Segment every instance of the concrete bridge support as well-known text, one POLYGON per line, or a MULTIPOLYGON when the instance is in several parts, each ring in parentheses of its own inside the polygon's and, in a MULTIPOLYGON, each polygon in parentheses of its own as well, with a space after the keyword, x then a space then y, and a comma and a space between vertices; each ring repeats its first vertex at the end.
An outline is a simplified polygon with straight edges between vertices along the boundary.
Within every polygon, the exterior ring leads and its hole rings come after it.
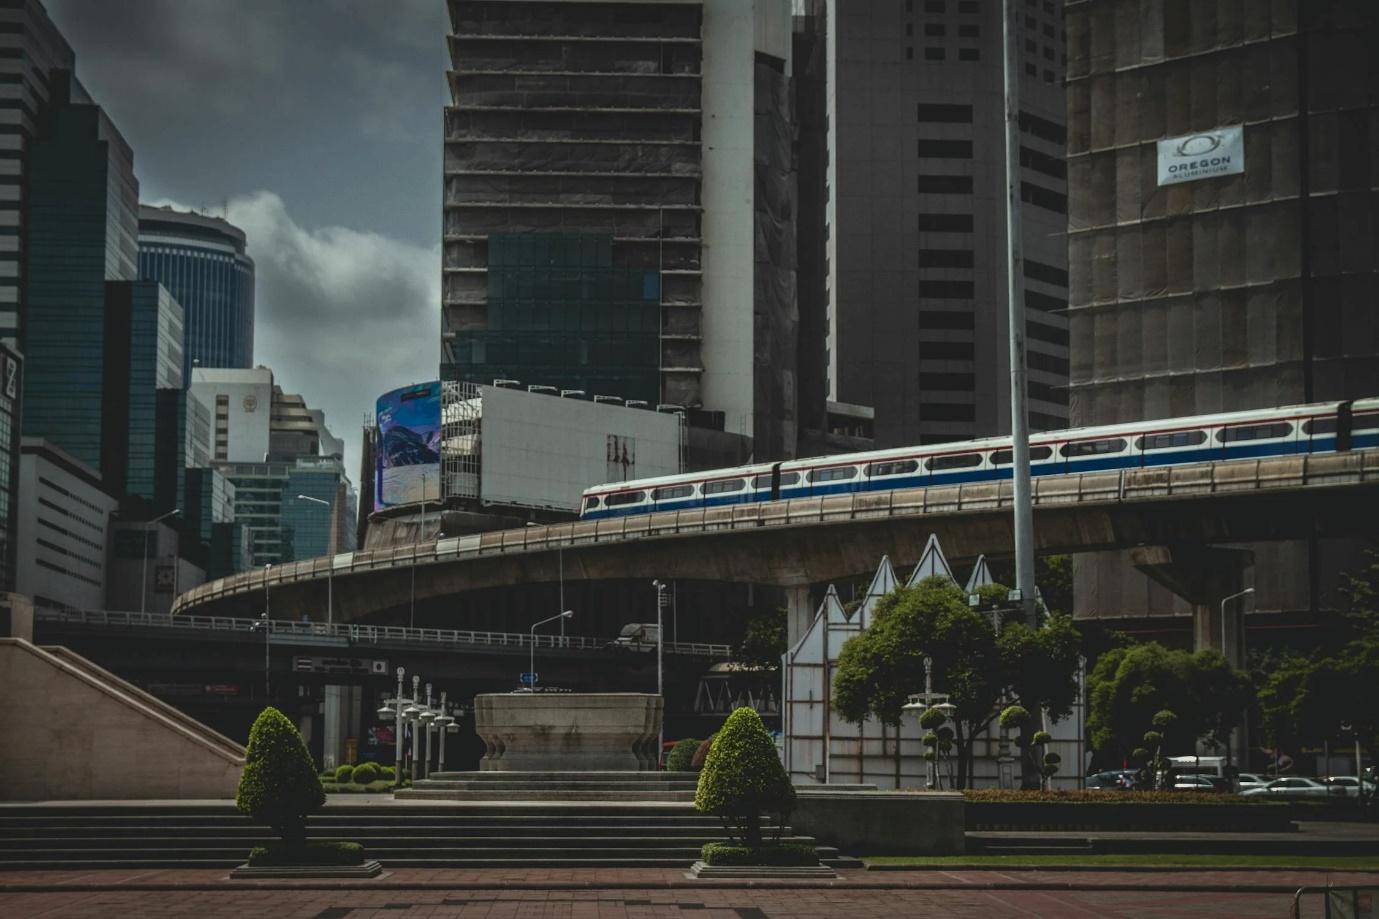
POLYGON ((784 587, 787 612, 787 648, 793 648, 808 630, 817 610, 817 605, 811 602, 811 589, 809 584, 784 587))
MULTIPOLYGON (((1253 553, 1247 550, 1183 544, 1139 547, 1131 550, 1131 560, 1137 569, 1193 605, 1193 650, 1218 650, 1232 666, 1243 670, 1245 663, 1244 604, 1238 599, 1227 604, 1223 616, 1222 601, 1247 586, 1253 564, 1253 553)), ((1236 764, 1248 763, 1248 743, 1243 728, 1232 732, 1229 754, 1236 764)))

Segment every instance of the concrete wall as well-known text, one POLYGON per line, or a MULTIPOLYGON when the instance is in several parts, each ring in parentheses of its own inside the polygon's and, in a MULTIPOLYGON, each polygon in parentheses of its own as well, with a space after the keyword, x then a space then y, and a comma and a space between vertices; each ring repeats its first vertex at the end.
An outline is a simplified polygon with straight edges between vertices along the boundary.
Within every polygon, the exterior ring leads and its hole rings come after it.
POLYGON ((965 804, 962 794, 957 792, 892 792, 859 790, 836 792, 800 791, 790 822, 797 832, 815 837, 844 851, 861 856, 887 854, 934 855, 963 853, 965 844, 965 804))
POLYGON ((243 764, 242 748, 73 654, 53 654, 20 639, 0 639, 0 696, 10 701, 0 708, 0 735, 8 738, 4 759, 8 779, 0 788, 0 798, 12 800, 169 799, 221 799, 233 797, 243 764))

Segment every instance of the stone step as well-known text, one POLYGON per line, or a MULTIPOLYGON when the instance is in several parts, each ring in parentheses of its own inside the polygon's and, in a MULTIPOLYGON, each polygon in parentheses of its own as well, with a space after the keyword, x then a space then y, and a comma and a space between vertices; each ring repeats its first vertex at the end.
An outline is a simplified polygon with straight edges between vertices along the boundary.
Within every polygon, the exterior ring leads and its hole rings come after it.
MULTIPOLYGON (((612 837, 567 835, 555 836, 489 836, 420 837, 310 836, 310 839, 343 839, 361 843, 373 854, 388 850, 440 850, 514 848, 624 848, 651 849, 697 847, 723 838, 723 833, 667 837, 616 836, 612 837)), ((148 849, 195 852, 220 849, 247 847, 273 840, 274 834, 266 833, 255 837, 218 837, 195 839, 180 837, 131 837, 127 838, 85 837, 0 842, 0 861, 12 855, 24 856, 43 851, 77 852, 90 850, 133 851, 148 849)), ((782 836, 782 842, 814 844, 813 837, 782 836)))
MULTIPOLYGON (((311 826, 307 835, 311 839, 345 838, 361 840, 367 838, 391 838, 432 839, 490 837, 499 834, 509 837, 601 837, 658 838, 670 836, 689 837, 711 837, 722 832, 720 823, 622 825, 616 826, 593 826, 570 820, 563 824, 513 825, 500 823, 480 826, 460 825, 456 826, 415 828, 400 826, 340 825, 328 827, 311 826)), ((256 839, 272 837, 271 831, 262 827, 247 825, 228 827, 101 827, 97 828, 65 827, 49 829, 30 827, 15 830, 0 838, 0 849, 23 847, 29 840, 90 839, 114 840, 119 839, 172 838, 191 840, 220 838, 231 839, 256 839)))
POLYGON ((588 801, 605 802, 620 801, 641 802, 666 801, 693 802, 695 793, 691 790, 684 791, 664 790, 623 790, 525 789, 520 791, 485 789, 470 790, 458 789, 432 789, 420 787, 396 792, 395 799, 404 800, 511 801, 516 797, 524 801, 588 801))
POLYGON ((494 782, 462 780, 424 780, 416 783, 411 790, 462 790, 505 791, 519 796, 535 791, 607 791, 618 795, 640 791, 669 791, 694 793, 697 786, 692 783, 647 782, 643 783, 621 783, 590 781, 494 782))
POLYGON ((644 782, 649 781, 684 782, 697 782, 698 773, 657 771, 576 771, 564 772, 554 771, 476 770, 472 771, 432 771, 425 780, 441 779, 446 780, 469 779, 479 781, 556 781, 575 780, 644 782))

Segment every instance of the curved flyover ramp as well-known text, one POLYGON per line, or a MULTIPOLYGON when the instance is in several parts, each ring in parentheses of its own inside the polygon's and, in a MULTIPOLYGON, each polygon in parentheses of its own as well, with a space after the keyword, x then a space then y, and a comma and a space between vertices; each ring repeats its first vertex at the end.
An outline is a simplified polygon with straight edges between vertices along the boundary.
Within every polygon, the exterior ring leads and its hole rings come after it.
POLYGON ((8 701, 0 707, 0 735, 6 738, 7 781, 0 786, 0 798, 12 800, 183 799, 221 799, 233 797, 244 760, 243 747, 65 648, 42 649, 22 639, 0 639, 0 696, 8 701))

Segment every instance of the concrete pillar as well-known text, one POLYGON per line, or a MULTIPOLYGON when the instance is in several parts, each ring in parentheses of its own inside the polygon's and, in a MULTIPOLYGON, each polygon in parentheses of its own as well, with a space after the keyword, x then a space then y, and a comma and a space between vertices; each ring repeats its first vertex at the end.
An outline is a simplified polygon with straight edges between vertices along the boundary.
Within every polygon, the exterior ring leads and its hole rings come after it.
POLYGON ((805 634, 813 620, 816 610, 811 601, 810 585, 806 584, 784 588, 786 599, 788 636, 787 647, 793 647, 805 634))
POLYGON ((343 764, 342 756, 344 731, 342 729, 347 707, 345 694, 349 688, 337 685, 326 685, 324 689, 324 698, 322 714, 322 764, 324 769, 331 770, 343 764))

